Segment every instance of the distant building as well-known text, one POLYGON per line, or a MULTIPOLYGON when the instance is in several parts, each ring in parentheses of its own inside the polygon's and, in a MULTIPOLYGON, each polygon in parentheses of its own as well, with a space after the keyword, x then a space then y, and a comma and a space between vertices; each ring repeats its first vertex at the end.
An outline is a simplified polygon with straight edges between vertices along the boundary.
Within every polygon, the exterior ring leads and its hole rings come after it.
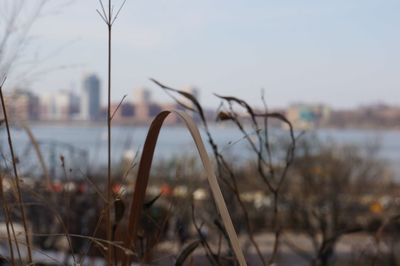
POLYGON ((70 120, 76 118, 79 111, 79 100, 78 96, 71 91, 65 90, 61 90, 56 92, 45 94, 41 99, 41 103, 40 116, 41 120, 70 120))
MULTIPOLYGON (((18 121, 37 120, 39 119, 39 100, 38 96, 31 92, 31 91, 19 89, 15 89, 9 94, 5 96, 5 104, 7 109, 7 113, 10 120, 18 121)), ((1 113, 0 117, 3 117, 2 111, 1 113)))
POLYGON ((134 97, 133 99, 134 107, 134 112, 135 120, 139 122, 144 122, 149 121, 152 115, 152 106, 151 93, 149 89, 145 88, 136 88, 133 93, 134 97))
POLYGON ((294 104, 290 106, 287 110, 287 114, 286 115, 288 119, 296 129, 309 129, 314 128, 318 126, 325 125, 328 121, 331 113, 330 108, 324 105, 320 104, 309 104, 297 103, 299 104, 294 104))
POLYGON ((135 105, 140 104, 150 104, 151 102, 151 92, 148 88, 142 87, 138 87, 140 88, 135 88, 133 92, 133 102, 135 105))
MULTIPOLYGON (((129 103, 122 103, 119 107, 119 104, 115 103, 114 102, 111 106, 111 109, 114 115, 113 116, 113 121, 123 123, 131 122, 132 118, 134 117, 134 113, 135 109, 133 104, 129 103)), ((107 111, 105 108, 104 113, 106 116, 107 111)))
POLYGON ((388 105, 381 103, 376 103, 374 104, 365 105, 357 108, 345 110, 334 110, 329 121, 331 126, 342 128, 348 127, 357 128, 400 128, 399 122, 400 120, 400 106, 394 106, 388 105))
POLYGON ((98 120, 100 117, 100 80, 96 75, 92 74, 87 76, 83 80, 82 85, 81 98, 80 109, 81 119, 88 120, 98 120))

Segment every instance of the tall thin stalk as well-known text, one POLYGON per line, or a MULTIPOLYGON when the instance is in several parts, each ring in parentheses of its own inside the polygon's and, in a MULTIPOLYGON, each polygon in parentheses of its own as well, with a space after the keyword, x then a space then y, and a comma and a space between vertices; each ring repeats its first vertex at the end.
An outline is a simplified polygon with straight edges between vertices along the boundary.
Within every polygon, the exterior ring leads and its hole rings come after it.
MULTIPOLYGON (((111 187, 111 60, 112 56, 111 52, 112 38, 111 10, 111 0, 109 0, 108 11, 108 44, 108 100, 107 115, 108 137, 108 161, 107 184, 107 212, 106 216, 107 232, 107 240, 112 242, 112 236, 111 213, 111 192, 112 194, 111 187)), ((112 251, 110 243, 107 250, 107 259, 108 265, 111 265, 112 259, 112 251)))
POLYGON ((111 67, 112 59, 112 27, 120 12, 126 1, 124 0, 115 15, 113 13, 114 8, 112 6, 111 0, 108 0, 108 8, 107 13, 104 7, 102 0, 99 1, 101 8, 101 13, 98 9, 97 11, 105 23, 107 27, 108 33, 108 84, 107 89, 108 93, 107 100, 107 126, 108 136, 107 140, 108 144, 108 148, 107 181, 106 196, 107 194, 106 211, 106 222, 108 247, 107 250, 107 264, 112 266, 112 248, 111 244, 112 238, 111 207, 112 199, 112 190, 111 186, 112 182, 111 173, 111 124, 112 120, 111 109, 111 81, 112 65, 111 67))
POLYGON ((12 162, 15 180, 17 191, 17 199, 20 210, 22 217, 22 221, 24 229, 25 235, 26 244, 28 253, 28 264, 31 265, 32 263, 32 255, 29 236, 28 228, 27 224, 27 220, 20 187, 20 182, 16 164, 16 158, 14 152, 12 140, 10 132, 9 123, 3 93, 3 86, 5 81, 5 77, 4 79, 0 84, 0 96, 2 107, 7 133, 8 141, 10 152, 12 158, 12 162))

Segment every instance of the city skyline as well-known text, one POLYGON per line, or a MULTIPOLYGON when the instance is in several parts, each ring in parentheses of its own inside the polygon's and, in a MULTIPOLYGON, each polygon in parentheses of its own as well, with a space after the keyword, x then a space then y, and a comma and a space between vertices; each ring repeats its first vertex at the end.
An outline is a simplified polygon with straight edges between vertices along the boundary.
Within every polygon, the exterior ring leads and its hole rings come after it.
MULTIPOLYGON (((83 77, 78 91, 73 90, 72 88, 55 90, 38 94, 28 88, 24 88, 16 87, 7 93, 5 101, 10 109, 10 119, 16 122, 24 121, 62 122, 60 123, 75 121, 82 122, 86 121, 97 122, 103 122, 107 116, 107 106, 101 103, 100 97, 102 89, 100 78, 94 72, 83 77)), ((160 102, 154 99, 152 91, 145 87, 132 88, 133 93, 133 97, 124 98, 124 101, 111 102, 112 117, 114 122, 123 123, 148 123, 160 112, 164 109, 182 109, 180 105, 172 100, 165 102, 160 102)), ((187 86, 181 89, 197 97, 199 96, 199 89, 191 86, 187 86)), ((186 99, 181 99, 188 107, 193 104, 186 99)), ((169 123, 177 123, 177 118, 169 119, 169 123)))
MULTIPOLYGON (((17 123, 25 121, 50 123, 54 122, 66 126, 73 122, 80 124, 84 122, 95 123, 105 123, 107 115, 107 106, 100 103, 101 81, 97 75, 92 73, 82 78, 79 94, 71 90, 59 90, 39 95, 28 89, 15 88, 5 95, 5 102, 8 107, 10 120, 17 123)), ((321 128, 376 128, 398 129, 398 122, 400 118, 400 106, 390 105, 382 103, 376 103, 368 105, 363 105, 350 109, 336 109, 322 103, 314 103, 296 102, 279 109, 269 109, 269 112, 279 112, 287 117, 295 129, 302 130, 321 128)), ((111 103, 112 121, 121 125, 147 125, 161 110, 180 110, 184 109, 181 105, 173 101, 161 102, 154 98, 151 89, 144 87, 133 88, 133 97, 128 97, 121 101, 111 103)), ((219 111, 231 112, 223 107, 215 111, 203 106, 203 111, 207 120, 211 123, 217 121, 220 116, 219 111)), ((201 91, 198 87, 187 86, 180 89, 193 95, 198 99, 201 91)), ((249 118, 245 110, 239 109, 234 112, 247 122, 249 118)), ((184 97, 178 97, 180 103, 192 107, 193 103, 184 97)), ((180 120, 174 116, 167 120, 167 124, 179 124, 180 120)), ((270 126, 281 127, 287 126, 276 121, 270 126)), ((197 122, 199 118, 197 114, 189 112, 197 122)), ((255 108, 255 112, 262 113, 264 108, 259 109, 255 108)))
MULTIPOLYGON (((195 84, 202 88, 201 100, 211 106, 217 106, 219 101, 212 94, 234 95, 260 106, 260 89, 265 88, 268 104, 274 107, 281 107, 293 102, 321 102, 336 107, 348 107, 382 101, 392 104, 400 104, 400 81, 398 77, 398 69, 400 37, 396 34, 400 24, 396 10, 400 9, 400 3, 393 1, 378 2, 374 1, 337 1, 333 3, 311 2, 274 2, 257 1, 246 3, 235 1, 188 3, 176 1, 160 1, 160 10, 153 8, 152 3, 128 1, 114 28, 113 101, 118 101, 125 94, 131 95, 132 84, 136 87, 143 86, 158 89, 148 78, 155 78, 173 87, 180 88, 187 84, 195 84)), ((81 75, 89 70, 96 72, 104 81, 106 76, 106 30, 96 11, 98 3, 94 1, 74 2, 55 15, 51 14, 39 19, 32 29, 31 35, 35 37, 35 46, 30 47, 26 54, 33 54, 39 49, 45 55, 59 51, 39 67, 47 69, 59 69, 33 79, 31 87, 37 92, 61 86, 78 86, 81 75), (45 27, 49 23, 56 27, 45 27)), ((157 98, 167 99, 160 89, 157 98)), ((9 81, 12 87, 13 80, 11 75, 9 81)))

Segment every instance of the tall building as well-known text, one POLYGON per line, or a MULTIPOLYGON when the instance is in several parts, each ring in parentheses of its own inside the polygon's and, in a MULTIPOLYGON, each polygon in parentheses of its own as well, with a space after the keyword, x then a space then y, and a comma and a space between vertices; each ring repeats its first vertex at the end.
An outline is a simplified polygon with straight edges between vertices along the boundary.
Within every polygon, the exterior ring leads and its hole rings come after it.
POLYGON ((100 117, 100 80, 95 74, 91 74, 83 78, 82 88, 81 101, 80 108, 81 118, 85 120, 98 120, 100 117))

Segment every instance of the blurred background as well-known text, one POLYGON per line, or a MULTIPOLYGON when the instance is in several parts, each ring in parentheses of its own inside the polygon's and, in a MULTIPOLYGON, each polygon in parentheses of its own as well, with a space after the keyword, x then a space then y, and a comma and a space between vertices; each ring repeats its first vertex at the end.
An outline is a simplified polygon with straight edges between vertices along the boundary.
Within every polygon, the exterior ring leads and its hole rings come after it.
MULTIPOLYGON (((123 5, 113 26, 112 59, 112 167, 114 199, 122 199, 128 210, 143 146, 152 119, 161 111, 174 109, 187 112, 198 125, 215 169, 249 265, 400 265, 399 246, 400 112, 399 45, 399 1, 341 1, 329 2, 307 1, 214 1, 188 2, 179 0, 141 1, 114 0, 113 15, 123 5)), ((77 263, 79 257, 82 263, 104 264, 104 251, 88 236, 105 237, 105 229, 101 218, 107 167, 107 27, 101 17, 102 1, 0 0, 0 81, 7 77, 2 89, 26 206, 36 261, 43 263, 77 263), (72 241, 64 235, 66 227, 72 241)), ((190 134, 177 116, 167 118, 158 140, 140 232, 140 250, 135 258, 135 262, 170 265, 183 258, 192 265, 233 265, 232 253, 208 188, 207 181, 190 134)), ((12 164, 3 111, 0 111, 0 174, 2 178, 2 202, 12 202, 15 197, 12 164)), ((9 251, 4 227, 4 208, 0 213, 0 255, 7 258, 9 251)), ((21 219, 18 208, 11 206, 11 215, 17 224, 21 219)), ((127 219, 127 212, 120 222, 122 228, 127 219)))

